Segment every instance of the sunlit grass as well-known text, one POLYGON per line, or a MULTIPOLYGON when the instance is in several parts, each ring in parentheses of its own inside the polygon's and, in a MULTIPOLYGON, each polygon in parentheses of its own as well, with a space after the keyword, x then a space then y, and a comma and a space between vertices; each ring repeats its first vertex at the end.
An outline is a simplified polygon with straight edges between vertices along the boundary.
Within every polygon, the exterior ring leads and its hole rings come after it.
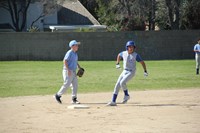
MULTIPOLYGON (((62 75, 62 61, 7 61, 3 62, 0 62, 0 97, 16 96, 37 95, 55 94, 60 88, 63 82, 62 75)), ((173 89, 196 88, 200 88, 199 84, 200 80, 200 76, 195 75, 195 62, 192 60, 177 60, 171 61, 146 61, 146 63, 149 75, 146 79, 143 75, 143 70, 141 65, 137 62, 137 71, 136 75, 132 80, 128 82, 128 86, 129 90, 141 90, 164 89, 173 89)), ((85 69, 85 73, 83 77, 79 79, 79 93, 98 92, 105 92, 109 91, 112 92, 119 75, 122 71, 122 69, 120 70, 115 69, 115 61, 80 61, 79 64, 85 69)))

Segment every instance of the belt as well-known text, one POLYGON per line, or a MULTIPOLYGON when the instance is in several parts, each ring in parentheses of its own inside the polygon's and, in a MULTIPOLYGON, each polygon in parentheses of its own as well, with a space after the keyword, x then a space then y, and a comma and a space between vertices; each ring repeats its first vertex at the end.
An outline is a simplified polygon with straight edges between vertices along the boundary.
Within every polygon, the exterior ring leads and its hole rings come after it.
POLYGON ((132 70, 130 69, 124 69, 124 70, 132 72, 132 70))

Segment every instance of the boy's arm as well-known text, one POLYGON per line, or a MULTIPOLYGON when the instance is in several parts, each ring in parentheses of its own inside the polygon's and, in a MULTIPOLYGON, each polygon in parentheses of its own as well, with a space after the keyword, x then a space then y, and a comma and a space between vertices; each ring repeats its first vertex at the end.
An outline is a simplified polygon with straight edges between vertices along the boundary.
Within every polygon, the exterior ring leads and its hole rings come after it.
POLYGON ((144 70, 144 76, 148 76, 148 75, 145 62, 144 61, 140 61, 141 64, 144 70))
POLYGON ((77 65, 80 70, 81 67, 78 62, 77 64, 77 65))
POLYGON ((118 54, 116 64, 119 64, 120 62, 120 58, 121 60, 120 54, 118 54))
POLYGON ((116 64, 116 68, 119 69, 120 67, 120 63, 119 65, 120 61, 120 58, 121 60, 120 54, 118 54, 116 64))
POLYGON ((65 66, 68 72, 68 76, 71 76, 71 72, 68 67, 68 63, 67 60, 63 60, 65 66))
POLYGON ((68 71, 68 65, 67 60, 63 60, 65 66, 68 71))
POLYGON ((146 65, 144 61, 142 61, 140 62, 144 70, 144 72, 147 72, 146 65))

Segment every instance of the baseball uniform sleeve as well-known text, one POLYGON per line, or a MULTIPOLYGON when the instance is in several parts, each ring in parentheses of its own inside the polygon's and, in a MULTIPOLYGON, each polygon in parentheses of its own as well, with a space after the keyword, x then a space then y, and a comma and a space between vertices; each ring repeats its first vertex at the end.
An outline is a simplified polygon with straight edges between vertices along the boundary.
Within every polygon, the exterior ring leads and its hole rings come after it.
POLYGON ((65 56, 64 59, 65 60, 69 61, 71 56, 70 57, 71 54, 70 53, 72 52, 68 51, 65 56))
POLYGON ((194 50, 197 50, 196 44, 194 47, 194 50))
POLYGON ((136 59, 137 63, 138 62, 144 61, 143 60, 139 54, 137 54, 136 59))
POLYGON ((120 52, 119 55, 122 59, 123 56, 123 52, 120 52))

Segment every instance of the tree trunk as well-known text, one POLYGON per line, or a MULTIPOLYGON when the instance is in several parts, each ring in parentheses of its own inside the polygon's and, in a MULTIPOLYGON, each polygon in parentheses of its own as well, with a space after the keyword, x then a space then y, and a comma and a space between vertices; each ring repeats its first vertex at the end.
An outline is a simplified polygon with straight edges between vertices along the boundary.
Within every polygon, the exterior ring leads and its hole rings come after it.
POLYGON ((174 4, 173 5, 172 0, 165 0, 166 2, 166 3, 168 10, 168 14, 171 27, 172 30, 178 30, 179 28, 180 14, 179 8, 180 4, 180 0, 173 0, 174 4))
POLYGON ((156 4, 155 0, 151 0, 151 2, 149 10, 149 30, 155 30, 155 9, 156 11, 155 7, 156 9, 156 4))
POLYGON ((21 4, 18 4, 17 0, 9 0, 7 1, 8 3, 8 9, 10 10, 8 10, 11 16, 11 19, 14 27, 13 30, 14 28, 16 32, 20 32, 25 28, 27 16, 27 11, 29 6, 31 2, 31 0, 26 1, 26 0, 22 2, 18 2, 21 4), (22 19, 19 18, 22 17, 22 19), (21 19, 21 23, 20 21, 21 19))
POLYGON ((13 7, 12 9, 12 4, 10 0, 8 0, 8 9, 10 10, 8 10, 11 16, 12 24, 13 22, 14 30, 17 31, 18 30, 17 25, 15 19, 16 21, 14 14, 13 7))
POLYGON ((176 17, 174 23, 174 29, 179 29, 180 21, 180 8, 179 10, 180 6, 180 0, 175 0, 175 15, 176 17))
POLYGON ((155 30, 155 19, 156 17, 155 18, 156 14, 155 16, 156 6, 156 1, 154 0, 152 0, 152 26, 151 30, 155 30))
POLYGON ((25 5, 25 10, 23 11, 22 18, 22 22, 20 30, 22 31, 24 28, 26 24, 27 15, 27 11, 31 2, 31 0, 29 0, 25 3, 24 7, 25 5))

